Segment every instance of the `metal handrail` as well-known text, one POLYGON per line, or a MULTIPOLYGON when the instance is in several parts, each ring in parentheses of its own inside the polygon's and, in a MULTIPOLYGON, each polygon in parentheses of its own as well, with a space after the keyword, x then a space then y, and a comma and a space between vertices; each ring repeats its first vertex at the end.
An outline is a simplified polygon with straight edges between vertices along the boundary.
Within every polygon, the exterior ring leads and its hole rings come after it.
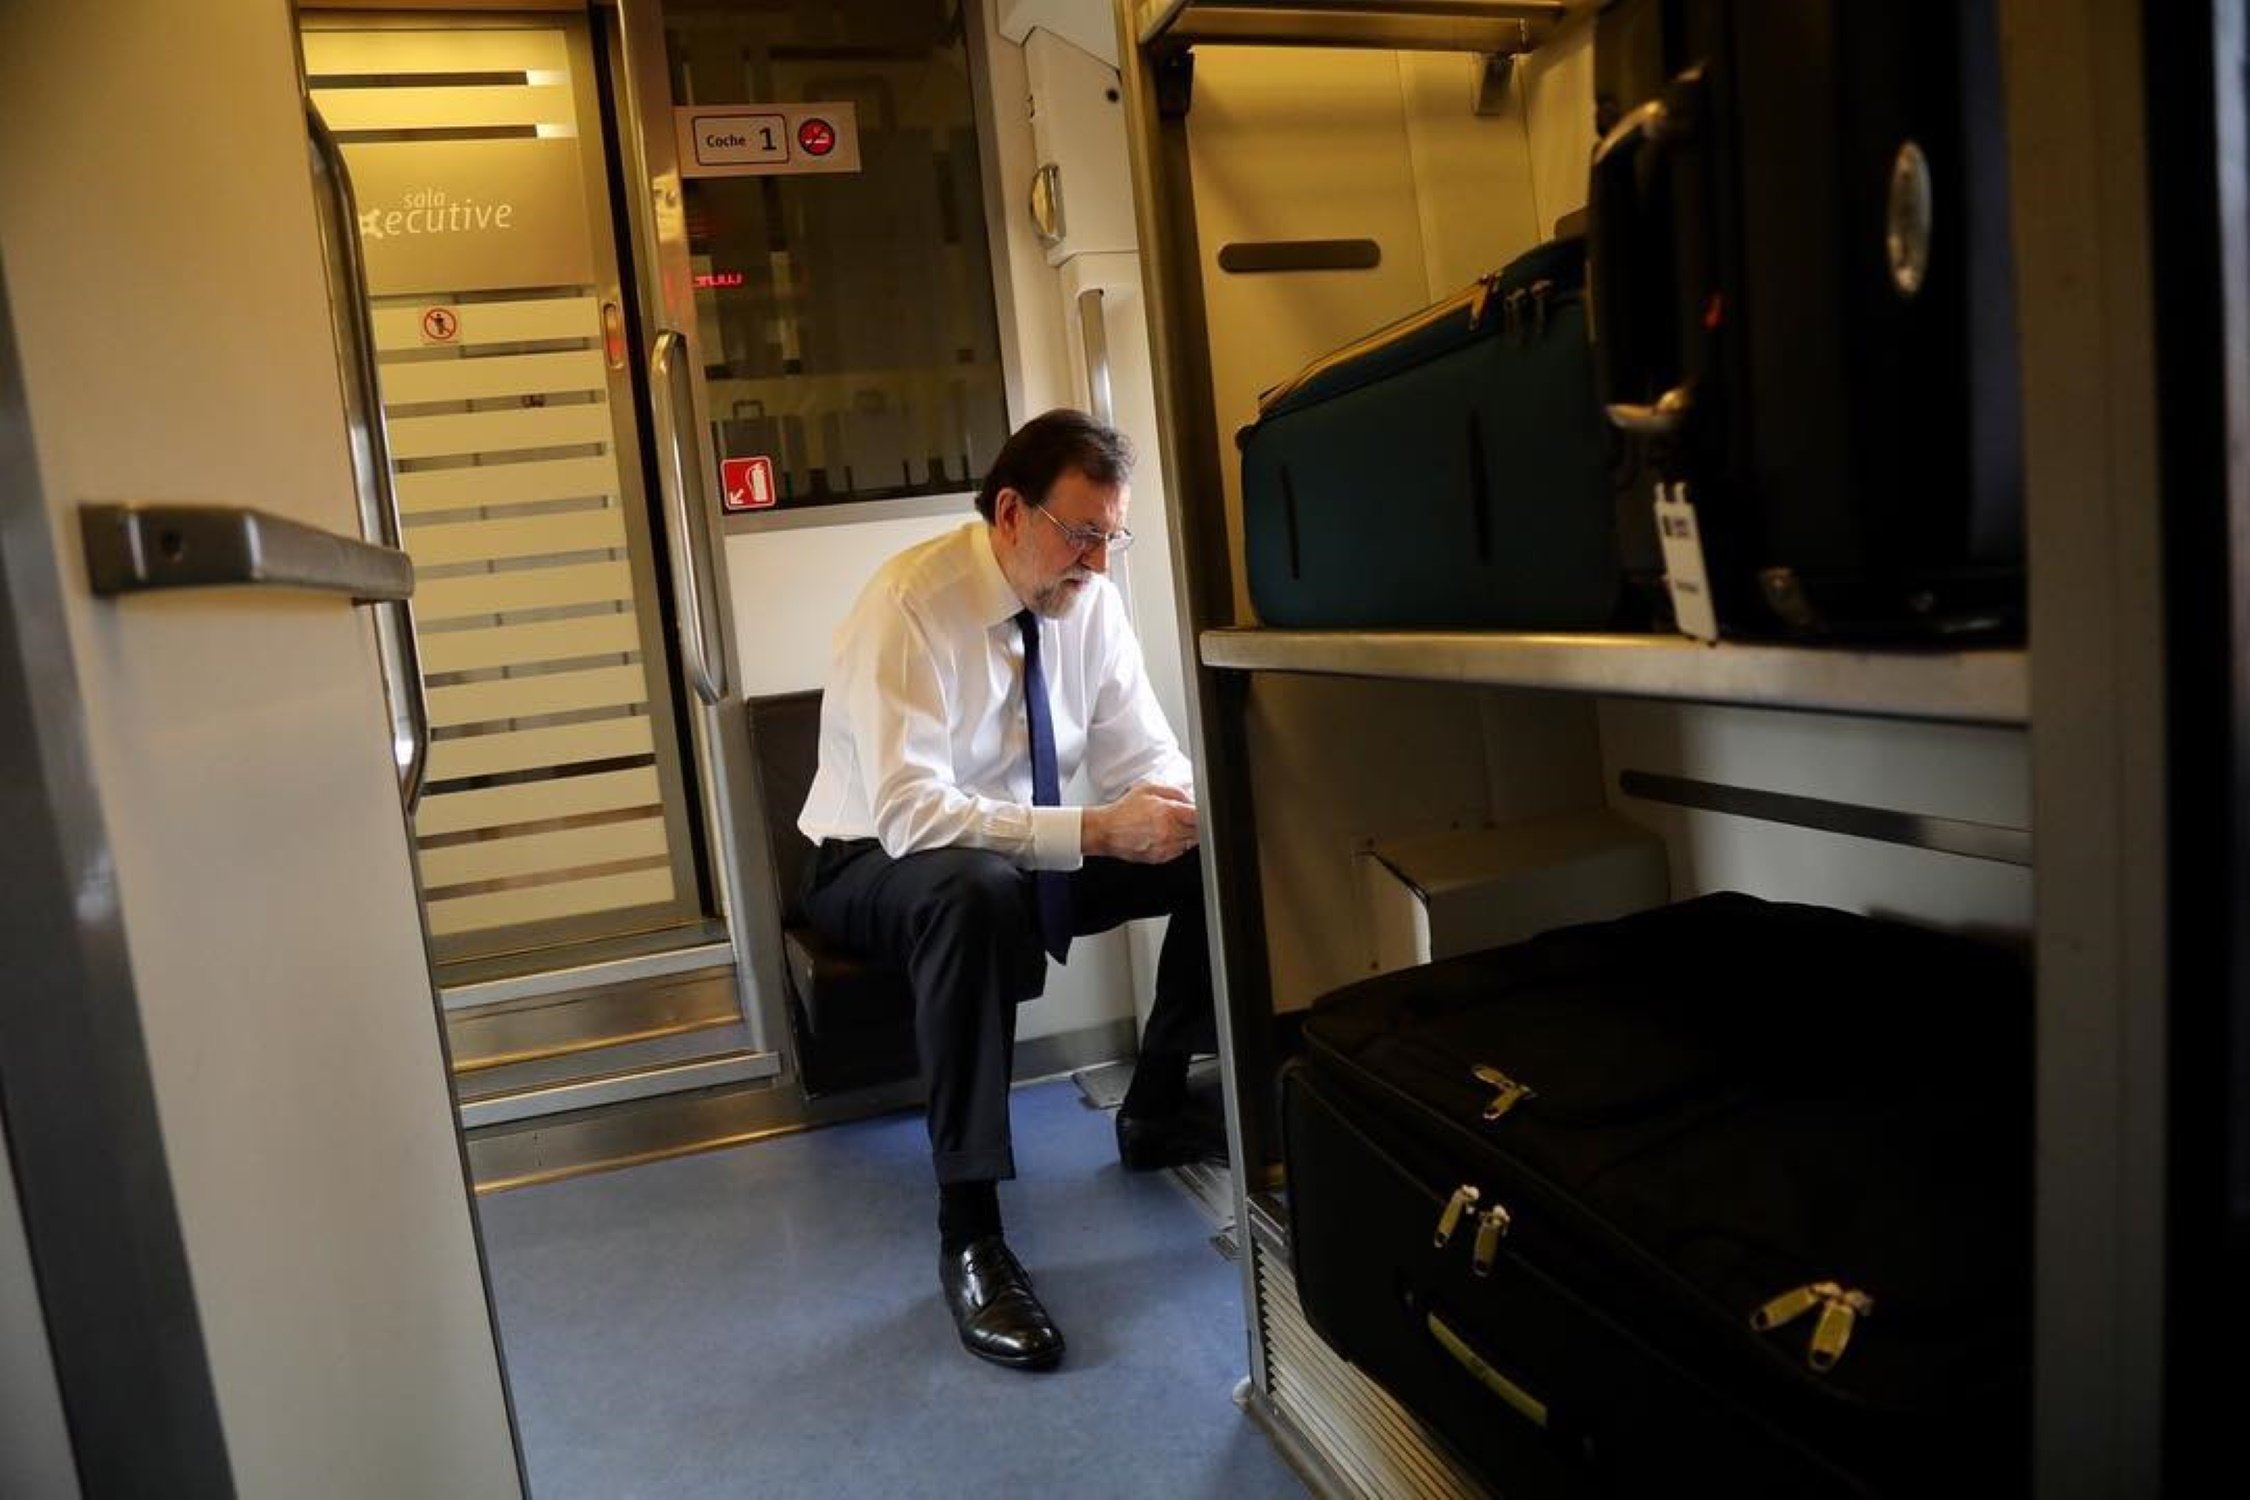
POLYGON ((679 389, 689 372, 681 357, 688 347, 684 333, 669 328, 658 335, 651 358, 650 381, 656 429, 664 450, 659 479, 664 496, 668 534, 674 559, 675 602, 681 646, 697 694, 707 706, 724 702, 729 690, 722 629, 708 580, 711 575, 709 528, 700 522, 706 507, 693 435, 686 425, 693 415, 692 392, 679 389))
POLYGON ((1113 395, 1104 316, 1104 294, 1100 288, 1088 288, 1080 292, 1077 302, 1089 390, 1090 415, 1105 425, 1114 425, 1113 395))
POLYGON ((277 587, 343 594, 360 604, 391 604, 406 601, 414 587, 413 563, 403 552, 252 508, 218 505, 91 503, 78 507, 91 592, 102 598, 173 589, 233 586, 277 587))
MULTIPOLYGON (((354 480, 363 536, 384 547, 403 551, 403 527, 391 467, 377 369, 375 336, 355 198, 341 146, 309 99, 306 110, 317 182, 326 190, 322 231, 328 250, 331 315, 345 379, 346 413, 352 439, 354 480)), ((411 604, 403 595, 375 617, 382 680, 392 725, 393 755, 405 807, 411 815, 420 801, 430 752, 431 728, 411 604)))

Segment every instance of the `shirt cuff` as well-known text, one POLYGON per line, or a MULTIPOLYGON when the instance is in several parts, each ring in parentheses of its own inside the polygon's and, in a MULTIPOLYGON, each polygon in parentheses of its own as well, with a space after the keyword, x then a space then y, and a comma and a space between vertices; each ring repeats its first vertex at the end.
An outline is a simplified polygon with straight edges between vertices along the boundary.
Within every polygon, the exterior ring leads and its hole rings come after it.
POLYGON ((1077 806, 1031 807, 1032 829, 1031 868, 1039 870, 1075 871, 1084 864, 1081 841, 1083 809, 1077 806))

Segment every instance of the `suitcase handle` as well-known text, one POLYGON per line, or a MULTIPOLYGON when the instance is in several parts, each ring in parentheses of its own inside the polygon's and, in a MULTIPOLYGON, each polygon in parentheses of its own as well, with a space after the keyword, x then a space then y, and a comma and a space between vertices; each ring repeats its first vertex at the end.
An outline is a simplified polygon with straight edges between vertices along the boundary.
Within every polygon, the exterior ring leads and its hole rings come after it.
POLYGON ((1672 172, 1672 157, 1691 136, 1695 99, 1703 80, 1698 67, 1681 73, 1663 95, 1636 106, 1605 135, 1593 154, 1590 178, 1587 293, 1588 325, 1598 385, 1607 419, 1621 430, 1643 437, 1666 437, 1681 431, 1694 404, 1694 383, 1687 378, 1668 387, 1651 403, 1616 398, 1651 385, 1645 373, 1656 331, 1634 315, 1632 274, 1636 245, 1651 263, 1676 265, 1675 255, 1650 256, 1646 248, 1653 233, 1669 241, 1671 226, 1643 222, 1639 165, 1643 150, 1659 154, 1651 169, 1672 172))
POLYGON ((1668 436, 1679 430, 1692 404, 1692 386, 1684 383, 1667 390, 1654 404, 1605 403, 1605 410, 1612 424, 1625 431, 1640 436, 1668 436))

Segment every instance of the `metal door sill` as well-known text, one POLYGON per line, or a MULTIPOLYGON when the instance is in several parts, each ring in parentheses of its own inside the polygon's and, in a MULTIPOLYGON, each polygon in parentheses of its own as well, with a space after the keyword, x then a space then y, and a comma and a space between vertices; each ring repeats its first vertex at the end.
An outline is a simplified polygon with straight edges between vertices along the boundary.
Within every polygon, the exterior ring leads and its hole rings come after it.
POLYGON ((439 991, 445 1011, 453 1012, 518 1000, 622 984, 733 965, 733 950, 728 943, 718 942, 497 980, 447 987, 439 991))
POLYGON ((744 1051, 511 1092, 463 1103, 459 1110, 461 1127, 470 1130, 597 1108, 664 1095, 771 1078, 780 1074, 782 1063, 777 1053, 744 1051))

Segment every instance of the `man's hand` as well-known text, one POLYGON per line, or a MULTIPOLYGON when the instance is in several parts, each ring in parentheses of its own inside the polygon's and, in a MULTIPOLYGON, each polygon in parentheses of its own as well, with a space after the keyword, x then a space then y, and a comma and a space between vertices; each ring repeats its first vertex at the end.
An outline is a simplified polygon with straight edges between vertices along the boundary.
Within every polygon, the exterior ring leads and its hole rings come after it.
POLYGON ((1085 809, 1081 824, 1081 844, 1085 855, 1118 858, 1141 863, 1165 863, 1196 847, 1199 836, 1198 814, 1191 796, 1178 788, 1146 783, 1134 787, 1115 803, 1085 809))

